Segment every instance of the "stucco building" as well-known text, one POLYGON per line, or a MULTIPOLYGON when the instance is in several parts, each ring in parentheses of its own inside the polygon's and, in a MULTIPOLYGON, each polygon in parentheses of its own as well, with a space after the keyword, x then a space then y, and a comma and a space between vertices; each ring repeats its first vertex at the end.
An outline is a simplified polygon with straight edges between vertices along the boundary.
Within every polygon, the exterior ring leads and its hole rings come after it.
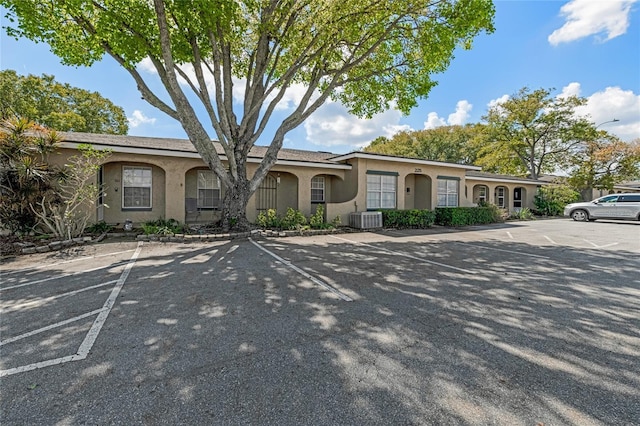
MULTIPOLYGON (((281 149, 277 162, 247 205, 247 218, 253 222, 260 212, 272 208, 283 214, 289 206, 308 216, 315 212, 317 205, 323 204, 327 220, 340 216, 343 223, 348 223, 348 215, 353 212, 383 209, 434 209, 438 207, 472 206, 484 201, 512 211, 525 207, 532 208, 537 187, 545 182, 515 177, 485 173, 475 166, 358 152, 340 155, 331 153, 289 149, 281 149)), ((120 224, 128 219, 136 223, 163 218, 171 218, 187 223, 216 221, 220 216, 221 200, 225 193, 217 177, 206 166, 189 140, 79 133, 62 133, 60 154, 53 159, 62 165, 69 156, 76 154, 79 144, 90 144, 98 150, 108 149, 113 153, 101 168, 97 181, 105 186, 105 196, 99 201, 109 206, 96 209, 96 221, 103 220, 110 224, 120 224)), ((255 146, 249 153, 248 172, 253 173, 267 148, 255 146)), ((222 149, 218 147, 223 163, 225 158, 222 149)))

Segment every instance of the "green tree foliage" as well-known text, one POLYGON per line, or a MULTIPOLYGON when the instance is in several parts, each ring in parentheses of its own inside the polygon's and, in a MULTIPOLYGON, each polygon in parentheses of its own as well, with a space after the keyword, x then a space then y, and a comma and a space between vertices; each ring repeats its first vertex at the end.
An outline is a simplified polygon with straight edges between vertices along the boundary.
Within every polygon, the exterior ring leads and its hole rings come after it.
POLYGON ((398 133, 390 139, 382 137, 375 139, 371 144, 364 148, 366 152, 409 157, 437 161, 465 164, 473 164, 476 159, 477 144, 472 143, 483 130, 484 126, 480 124, 471 124, 463 126, 444 126, 433 129, 398 133))
POLYGON ((603 131, 595 132, 594 137, 585 142, 574 155, 573 162, 575 166, 572 171, 568 180, 569 184, 580 191, 585 199, 590 199, 592 189, 601 189, 612 190, 615 184, 626 181, 640 178, 640 139, 627 143, 620 140, 616 137, 603 131))
POLYGON ((447 69, 456 47, 470 48, 472 39, 482 32, 493 31, 494 6, 491 0, 438 0, 426 3, 420 0, 323 0, 213 0, 187 1, 159 0, 123 0, 97 1, 57 0, 52 3, 39 0, 0 0, 0 5, 7 7, 11 35, 48 43, 65 64, 89 65, 107 54, 114 58, 134 79, 144 99, 181 123, 189 138, 206 163, 218 176, 226 189, 223 204, 223 226, 247 227, 246 206, 249 198, 275 163, 286 134, 300 124, 330 98, 338 100, 359 116, 369 116, 389 108, 392 103, 406 114, 436 84, 430 77, 447 69), (292 85, 303 86, 303 94, 288 116, 279 121, 273 135, 264 133, 274 111, 292 85), (249 150, 261 137, 270 138, 269 149, 254 173, 247 174, 246 161, 249 150), (146 59, 153 66, 164 90, 154 91, 135 65, 146 59), (214 134, 224 149, 228 164, 223 165, 209 134, 214 134), (244 98, 239 103, 233 102, 234 86, 239 81, 244 98), (200 120, 195 111, 206 111, 206 120, 200 120))
POLYGON ((3 120, 0 124, 0 227, 9 230, 14 233, 19 232, 23 233, 32 231, 39 221, 32 207, 45 196, 56 200, 53 184, 59 172, 50 167, 47 161, 48 156, 55 151, 58 140, 56 133, 50 131, 26 119, 12 118, 3 120))
POLYGON ((534 198, 534 202, 538 214, 550 216, 557 216, 563 214, 564 207, 568 204, 578 201, 580 198, 580 194, 567 184, 558 184, 548 185, 540 187, 534 198))
POLYGON ((575 108, 584 104, 586 100, 575 96, 565 97, 551 97, 551 90, 541 89, 531 91, 525 87, 505 102, 491 108, 484 118, 487 124, 484 138, 478 140, 479 146, 477 163, 488 171, 526 176, 536 179, 543 173, 550 173, 559 168, 570 164, 572 151, 585 140, 586 135, 593 131, 592 123, 575 115, 575 108))
POLYGON ((23 117, 53 130, 113 134, 126 134, 128 130, 128 125, 124 110, 103 97, 98 92, 92 92, 54 81, 54 76, 44 74, 40 77, 32 75, 24 76, 19 75, 13 70, 0 71, 0 114, 2 118, 8 118, 14 116, 23 117))

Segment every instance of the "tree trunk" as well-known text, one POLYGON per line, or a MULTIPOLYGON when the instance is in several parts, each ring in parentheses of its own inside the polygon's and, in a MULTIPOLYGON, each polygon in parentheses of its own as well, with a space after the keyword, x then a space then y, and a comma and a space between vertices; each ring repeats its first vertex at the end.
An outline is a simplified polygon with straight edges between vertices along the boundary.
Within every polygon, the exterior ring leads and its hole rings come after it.
POLYGON ((244 177, 238 176, 233 186, 225 188, 225 193, 222 205, 222 220, 221 225, 224 231, 246 231, 250 229, 251 225, 246 216, 246 210, 248 201, 252 194, 249 187, 249 181, 244 177))

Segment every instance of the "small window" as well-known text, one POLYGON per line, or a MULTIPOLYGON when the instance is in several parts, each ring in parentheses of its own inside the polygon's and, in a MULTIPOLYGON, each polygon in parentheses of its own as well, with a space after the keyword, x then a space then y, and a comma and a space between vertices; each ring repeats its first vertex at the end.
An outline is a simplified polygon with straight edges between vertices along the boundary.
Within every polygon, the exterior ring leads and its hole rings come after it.
POLYGON ((197 193, 197 207, 201 209, 214 209, 219 208, 220 194, 219 178, 210 170, 198 170, 197 193))
POLYGON ((505 208, 505 187, 498 187, 496 190, 496 200, 497 206, 501 208, 505 208))
POLYGON ((438 186, 437 203, 437 207, 458 207, 458 195, 459 181, 455 179, 438 178, 437 184, 438 186))
POLYGON ((479 186, 481 187, 478 187, 478 202, 481 203, 486 203, 487 201, 487 187, 483 186, 479 186))
POLYGON ((325 201, 325 178, 322 176, 317 176, 312 178, 311 183, 311 202, 320 203, 325 201))
POLYGON ((396 195, 397 177, 394 175, 387 175, 367 174, 367 209, 392 209, 396 208, 396 195))
POLYGON ((152 169, 149 167, 133 167, 123 166, 123 176, 122 180, 123 184, 123 200, 122 209, 150 209, 152 206, 152 169))

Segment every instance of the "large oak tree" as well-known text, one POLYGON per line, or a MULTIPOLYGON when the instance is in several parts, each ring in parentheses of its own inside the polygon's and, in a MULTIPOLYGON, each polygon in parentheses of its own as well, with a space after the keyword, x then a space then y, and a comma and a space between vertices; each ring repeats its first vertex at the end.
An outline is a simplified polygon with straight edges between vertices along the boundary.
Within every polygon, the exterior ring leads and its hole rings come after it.
POLYGON ((489 0, 254 0, 1 0, 14 24, 8 30, 9 34, 48 43, 65 64, 88 65, 108 54, 129 72, 146 101, 180 122, 189 138, 205 162, 218 176, 226 189, 223 204, 223 225, 248 226, 245 210, 248 200, 273 165, 287 133, 299 125, 330 97, 341 102, 358 116, 370 116, 394 105, 406 114, 435 84, 430 75, 446 70, 456 47, 469 48, 473 38, 483 31, 492 32, 494 8, 489 0), (277 105, 293 84, 303 85, 304 92, 294 110, 278 124, 270 135, 269 148, 254 174, 248 175, 246 158, 249 151, 263 135, 277 105), (148 57, 164 87, 164 92, 156 94, 135 66, 148 57), (242 81, 244 97, 239 106, 234 104, 234 83, 242 81), (224 150, 225 159, 217 155, 211 136, 218 140, 224 150), (206 111, 202 121, 196 110, 206 111))
POLYGON ((478 164, 487 170, 502 173, 524 175, 536 180, 542 173, 550 173, 570 166, 573 152, 578 149, 594 130, 593 123, 575 113, 576 108, 585 104, 586 99, 573 96, 557 97, 551 96, 551 90, 541 89, 532 91, 527 86, 506 101, 491 107, 485 117, 486 129, 484 140, 479 139, 478 164))
POLYGON ((48 75, 36 76, 32 75, 24 76, 18 74, 12 70, 0 71, 0 118, 7 119, 15 116, 21 117, 52 129, 59 131, 66 131, 113 134, 126 134, 128 130, 127 119, 123 109, 97 93, 75 87, 65 83, 56 82, 54 76, 48 75))
POLYGON ((477 145, 472 142, 483 132, 484 126, 480 124, 468 124, 463 126, 459 125, 443 126, 431 129, 401 132, 390 138, 380 137, 371 142, 364 150, 368 152, 417 158, 429 160, 465 164, 473 164, 476 160, 477 145))

